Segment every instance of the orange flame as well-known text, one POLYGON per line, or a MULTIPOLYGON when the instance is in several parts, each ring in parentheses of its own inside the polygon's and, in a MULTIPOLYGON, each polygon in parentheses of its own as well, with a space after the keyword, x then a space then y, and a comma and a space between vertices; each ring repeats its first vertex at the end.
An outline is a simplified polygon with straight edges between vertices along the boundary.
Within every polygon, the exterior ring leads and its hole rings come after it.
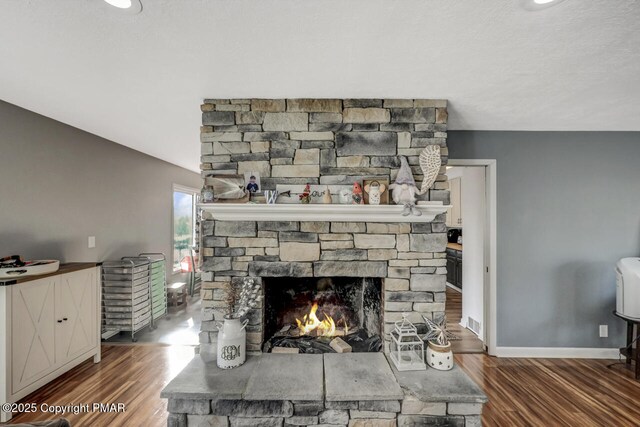
MULTIPOLYGON (((296 321, 301 335, 309 335, 312 331, 316 331, 316 336, 334 336, 336 332, 336 325, 332 317, 323 313, 325 320, 320 321, 316 314, 318 308, 318 304, 314 303, 309 313, 304 315, 302 321, 296 318, 296 321)), ((343 321, 345 325, 345 333, 347 333, 348 329, 346 322, 343 317, 343 321)))

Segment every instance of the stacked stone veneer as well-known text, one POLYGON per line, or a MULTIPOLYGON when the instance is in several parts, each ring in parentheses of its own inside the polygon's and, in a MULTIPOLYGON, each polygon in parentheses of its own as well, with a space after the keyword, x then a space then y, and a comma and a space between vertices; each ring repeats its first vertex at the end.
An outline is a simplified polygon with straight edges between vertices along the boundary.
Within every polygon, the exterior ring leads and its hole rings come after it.
POLYGON ((232 427, 285 427, 302 426, 385 427, 443 426, 458 427, 480 427, 483 403, 424 402, 408 395, 404 400, 356 401, 333 402, 327 401, 273 401, 169 399, 168 408, 169 413, 168 427, 201 426, 232 427))
MULTIPOLYGON (((276 184, 348 184, 365 179, 394 179, 399 165, 398 155, 406 155, 418 183, 422 178, 417 158, 426 145, 440 145, 444 164, 434 186, 422 199, 449 202, 448 186, 444 166, 447 162, 446 131, 447 114, 446 101, 418 99, 385 100, 379 99, 208 99, 202 106, 202 176, 259 171, 263 189, 275 189, 276 184)), ((421 323, 421 314, 431 317, 444 313, 446 274, 446 236, 445 215, 440 215, 431 223, 368 223, 365 216, 361 222, 338 223, 322 222, 280 222, 258 217, 255 221, 214 221, 205 215, 202 225, 203 317, 201 343, 215 341, 215 320, 222 317, 225 282, 238 283, 245 277, 323 277, 342 276, 383 278, 385 334, 390 331, 403 312, 409 312, 411 321, 421 323)), ((248 350, 258 352, 263 341, 262 306, 251 312, 248 330, 248 350)))

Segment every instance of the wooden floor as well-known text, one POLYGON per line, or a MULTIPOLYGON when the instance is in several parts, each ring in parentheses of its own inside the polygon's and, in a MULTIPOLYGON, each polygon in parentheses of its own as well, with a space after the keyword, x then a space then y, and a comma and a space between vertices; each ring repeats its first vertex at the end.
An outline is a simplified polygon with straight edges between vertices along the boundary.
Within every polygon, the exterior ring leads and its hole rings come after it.
MULTIPOLYGON (((102 363, 95 364, 90 360, 75 368, 27 397, 21 402, 54 405, 105 403, 125 403, 126 413, 82 413, 77 415, 69 414, 62 415, 74 426, 166 426, 166 400, 160 399, 159 394, 166 384, 181 371, 194 356, 194 346, 130 345, 102 345, 102 363)), ((30 414, 25 413, 14 417, 11 423, 53 419, 61 417, 56 415, 38 413, 30 414)))
POLYGON ((472 332, 466 328, 460 325, 462 314, 462 293, 459 292, 447 286, 446 291, 445 313, 447 318, 447 329, 461 339, 459 340, 451 341, 453 354, 472 353, 484 353, 483 342, 472 332))
MULTIPOLYGON (((490 402, 485 406, 482 423, 486 426, 640 426, 640 382, 632 379, 631 374, 620 365, 608 370, 607 365, 613 361, 552 359, 499 359, 480 354, 458 354, 455 361, 487 392, 490 402)), ((103 361, 96 365, 88 361, 23 400, 39 404, 62 405, 73 403, 125 403, 126 413, 101 413, 65 414, 74 426, 166 426, 166 401, 159 397, 160 391, 186 364, 193 356, 193 347, 181 346, 166 347, 147 345, 143 346, 103 345, 103 361)), ((12 419, 13 423, 56 418, 48 414, 20 414, 12 419)))
POLYGON ((632 379, 632 373, 619 364, 607 369, 613 361, 578 359, 505 359, 473 354, 455 355, 456 361, 481 387, 489 397, 489 402, 484 409, 482 419, 485 426, 629 426, 640 426, 640 382, 632 379))

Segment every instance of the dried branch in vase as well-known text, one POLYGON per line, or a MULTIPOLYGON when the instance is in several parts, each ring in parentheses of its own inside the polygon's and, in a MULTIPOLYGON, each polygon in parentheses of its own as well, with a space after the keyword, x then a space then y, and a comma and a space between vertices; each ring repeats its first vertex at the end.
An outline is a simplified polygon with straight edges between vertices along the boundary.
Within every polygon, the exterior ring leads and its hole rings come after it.
MULTIPOLYGON (((255 307, 262 297, 260 294, 260 284, 255 283, 254 279, 248 277, 243 280, 242 286, 239 289, 232 286, 234 295, 233 304, 229 306, 229 317, 234 318, 240 318, 248 314, 249 310, 255 307)), ((229 303, 229 299, 226 301, 229 303)))
POLYGON ((232 317, 234 309, 236 303, 239 299, 240 294, 239 289, 234 286, 230 281, 225 284, 225 298, 224 300, 226 304, 225 311, 226 316, 232 317))

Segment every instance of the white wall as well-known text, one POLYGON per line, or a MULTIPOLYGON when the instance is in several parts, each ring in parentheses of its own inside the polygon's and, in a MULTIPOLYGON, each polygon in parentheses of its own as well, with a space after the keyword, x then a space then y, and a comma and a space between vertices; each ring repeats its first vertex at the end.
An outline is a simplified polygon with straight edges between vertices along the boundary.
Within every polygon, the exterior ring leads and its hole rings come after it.
POLYGON ((202 182, 199 174, 189 171, 40 115, 0 101, 0 225, 0 256, 21 255, 27 259, 58 259, 64 262, 85 261, 101 261, 134 255, 143 252, 163 252, 170 258, 172 247, 172 183, 198 188, 202 182), (96 236, 96 247, 90 250, 87 245, 88 236, 96 236))
POLYGON ((461 184, 461 209, 463 221, 463 275, 462 324, 466 327, 469 316, 481 323, 480 338, 484 335, 483 329, 484 325, 484 271, 485 213, 486 209, 485 200, 485 167, 461 167, 462 171, 461 184))

